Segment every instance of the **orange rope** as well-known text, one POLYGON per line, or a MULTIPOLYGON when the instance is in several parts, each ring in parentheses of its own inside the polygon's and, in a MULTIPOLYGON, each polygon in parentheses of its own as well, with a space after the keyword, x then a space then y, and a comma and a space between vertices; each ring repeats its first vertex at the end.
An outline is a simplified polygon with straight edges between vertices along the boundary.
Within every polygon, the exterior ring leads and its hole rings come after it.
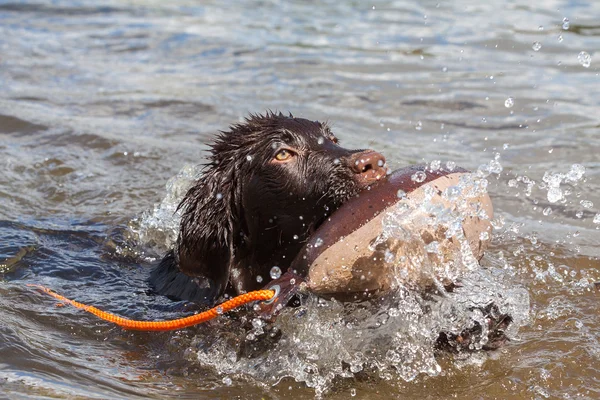
POLYGON ((101 310, 95 307, 83 304, 60 295, 50 289, 40 285, 32 284, 26 284, 28 286, 37 288, 57 299, 93 314, 102 319, 116 324, 128 330, 161 331, 175 330, 195 325, 215 318, 219 315, 245 304, 255 301, 263 301, 272 299, 275 295, 275 290, 259 290, 246 293, 226 301, 220 305, 204 312, 187 317, 173 320, 163 321, 142 321, 127 319, 101 310))

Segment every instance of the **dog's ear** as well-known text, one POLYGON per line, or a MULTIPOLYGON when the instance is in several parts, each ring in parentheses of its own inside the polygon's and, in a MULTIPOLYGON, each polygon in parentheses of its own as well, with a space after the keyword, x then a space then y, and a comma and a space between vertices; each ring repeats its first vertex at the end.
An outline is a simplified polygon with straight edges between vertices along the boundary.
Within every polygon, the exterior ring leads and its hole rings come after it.
POLYGON ((182 211, 182 216, 179 235, 175 249, 175 255, 180 271, 187 275, 204 279, 209 291, 220 296, 224 291, 228 283, 230 271, 230 263, 233 252, 233 236, 237 229, 238 211, 235 206, 237 197, 234 166, 223 162, 214 162, 208 165, 203 175, 187 193, 179 206, 182 211))

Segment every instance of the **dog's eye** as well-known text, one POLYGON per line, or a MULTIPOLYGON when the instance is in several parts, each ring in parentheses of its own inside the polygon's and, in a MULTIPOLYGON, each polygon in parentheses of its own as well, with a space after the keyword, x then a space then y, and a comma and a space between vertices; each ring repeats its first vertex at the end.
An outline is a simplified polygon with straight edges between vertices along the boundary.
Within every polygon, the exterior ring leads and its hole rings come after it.
POLYGON ((276 154, 275 159, 278 161, 287 161, 291 159, 293 157, 294 153, 288 150, 284 149, 282 149, 276 154))

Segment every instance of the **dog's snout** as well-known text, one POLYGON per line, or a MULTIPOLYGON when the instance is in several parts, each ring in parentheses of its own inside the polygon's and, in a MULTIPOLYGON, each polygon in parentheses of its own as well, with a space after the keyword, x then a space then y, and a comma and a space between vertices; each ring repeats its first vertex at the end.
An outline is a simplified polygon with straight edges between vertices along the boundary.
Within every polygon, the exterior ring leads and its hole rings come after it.
POLYGON ((369 184, 385 176, 386 175, 385 158, 382 154, 372 150, 366 150, 352 155, 350 159, 350 166, 357 175, 358 180, 362 183, 369 184))
POLYGON ((371 150, 355 154, 352 157, 353 164, 352 166, 353 170, 357 173, 362 173, 367 172, 370 170, 382 169, 385 164, 385 157, 381 154, 375 151, 371 150))

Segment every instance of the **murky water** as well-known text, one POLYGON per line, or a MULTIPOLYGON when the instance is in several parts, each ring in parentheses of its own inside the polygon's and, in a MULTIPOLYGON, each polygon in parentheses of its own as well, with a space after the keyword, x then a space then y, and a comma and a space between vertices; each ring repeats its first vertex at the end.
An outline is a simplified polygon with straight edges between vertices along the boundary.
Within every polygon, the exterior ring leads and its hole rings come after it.
POLYGON ((0 240, 0 394, 13 398, 312 398, 318 393, 330 398, 600 398, 600 313, 598 309, 600 257, 600 3, 594 1, 488 2, 387 1, 363 2, 181 2, 0 2, 0 240), (196 309, 148 294, 146 280, 152 264, 173 238, 173 207, 205 156, 206 145, 214 133, 249 113, 273 108, 313 119, 329 120, 347 147, 372 147, 384 153, 392 167, 447 160, 479 172, 495 205, 493 244, 478 270, 463 276, 464 286, 451 296, 436 299, 401 290, 382 304, 344 306, 333 301, 308 298, 300 308, 286 311, 274 326, 265 326, 244 313, 176 333, 131 333, 111 326, 70 307, 55 307, 55 302, 25 287, 26 283, 41 283, 69 296, 133 318, 173 318, 196 309), (456 329, 481 318, 467 306, 491 300, 518 317, 506 346, 494 352, 434 353, 430 345, 437 329, 456 329))

